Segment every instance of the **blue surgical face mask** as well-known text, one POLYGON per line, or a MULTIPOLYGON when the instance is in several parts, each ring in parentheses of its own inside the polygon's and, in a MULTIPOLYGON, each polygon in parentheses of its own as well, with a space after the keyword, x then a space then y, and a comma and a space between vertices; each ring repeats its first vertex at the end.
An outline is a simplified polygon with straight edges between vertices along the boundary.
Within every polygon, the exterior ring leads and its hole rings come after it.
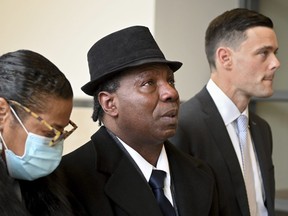
POLYGON ((13 109, 14 108, 10 108, 28 135, 25 144, 25 151, 23 156, 14 155, 16 154, 8 149, 6 144, 1 133, 0 137, 5 148, 5 153, 7 168, 10 176, 17 179, 29 180, 33 180, 47 175, 54 171, 60 163, 62 157, 63 149, 63 144, 64 140, 61 141, 54 146, 49 146, 49 142, 53 139, 28 132, 27 130, 13 109))

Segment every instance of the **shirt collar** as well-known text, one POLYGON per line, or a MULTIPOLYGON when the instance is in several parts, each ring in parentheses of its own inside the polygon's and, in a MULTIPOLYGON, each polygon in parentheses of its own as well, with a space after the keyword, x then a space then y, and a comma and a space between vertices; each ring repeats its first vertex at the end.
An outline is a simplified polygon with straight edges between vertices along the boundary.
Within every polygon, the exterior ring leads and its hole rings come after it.
POLYGON ((146 180, 149 181, 151 174, 153 169, 157 169, 165 171, 167 174, 167 176, 170 176, 170 173, 168 160, 166 152, 164 145, 163 146, 160 154, 158 159, 156 167, 155 167, 148 162, 136 151, 124 142, 118 137, 117 137, 123 146, 127 151, 133 159, 138 166, 139 168, 142 172, 146 180))
MULTIPOLYGON (((211 78, 208 82, 206 87, 214 102, 226 126, 231 123, 240 116, 241 113, 237 107, 231 100, 215 83, 211 78)), ((246 115, 248 119, 248 107, 246 107, 246 108, 242 114, 246 115)))

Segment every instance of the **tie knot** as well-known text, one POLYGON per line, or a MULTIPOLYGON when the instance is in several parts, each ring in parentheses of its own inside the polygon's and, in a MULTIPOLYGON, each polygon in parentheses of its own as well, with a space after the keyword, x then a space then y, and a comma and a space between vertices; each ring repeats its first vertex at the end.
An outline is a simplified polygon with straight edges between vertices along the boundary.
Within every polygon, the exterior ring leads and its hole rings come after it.
POLYGON ((165 171, 159 170, 154 169, 152 172, 149 182, 149 186, 150 185, 152 189, 156 189, 163 188, 164 186, 164 180, 166 176, 166 172, 165 171))
POLYGON ((241 132, 246 131, 248 127, 248 118, 244 115, 240 115, 237 119, 237 123, 238 131, 241 132))

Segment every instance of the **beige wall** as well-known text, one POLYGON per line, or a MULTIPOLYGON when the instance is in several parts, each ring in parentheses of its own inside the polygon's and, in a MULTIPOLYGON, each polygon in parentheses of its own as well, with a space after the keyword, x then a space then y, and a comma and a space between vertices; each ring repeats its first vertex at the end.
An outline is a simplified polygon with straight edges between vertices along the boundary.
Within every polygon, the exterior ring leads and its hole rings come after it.
POLYGON ((0 37, 0 54, 7 52, 25 48, 39 52, 47 57, 57 65, 67 76, 71 81, 75 94, 75 98, 82 98, 87 96, 79 88, 87 82, 89 78, 86 54, 89 48, 99 39, 107 34, 122 28, 132 25, 144 25, 150 27, 154 32, 154 11, 155 5, 154 0, 87 0, 83 1, 59 0, 52 1, 44 0, 0 0, 0 26, 1 30, 0 37))
POLYGON ((176 86, 180 94, 181 100, 186 100, 189 98, 202 88, 207 81, 210 75, 209 68, 206 58, 204 48, 204 37, 206 28, 211 20, 216 16, 225 11, 234 8, 238 6, 238 0, 186 0, 156 0, 155 29, 155 36, 167 57, 177 59, 182 61, 183 65, 181 69, 175 73, 176 77, 176 86))
POLYGON ((86 107, 88 108, 80 107, 75 107, 72 112, 71 118, 73 122, 77 123, 78 128, 77 129, 72 135, 65 140, 64 147, 64 154, 66 154, 76 149, 85 143, 90 140, 90 136, 94 134, 99 128, 98 126, 98 122, 93 122, 92 117, 91 119, 93 108, 91 107, 86 107))

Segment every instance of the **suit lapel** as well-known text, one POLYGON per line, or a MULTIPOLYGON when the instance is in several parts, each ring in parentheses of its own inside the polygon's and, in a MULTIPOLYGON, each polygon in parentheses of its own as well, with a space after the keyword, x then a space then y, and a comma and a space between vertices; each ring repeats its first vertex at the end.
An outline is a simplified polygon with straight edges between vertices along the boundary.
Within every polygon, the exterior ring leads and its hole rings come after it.
POLYGON ((97 150, 99 153, 100 161, 98 169, 102 172, 108 173, 109 177, 104 189, 107 196, 118 206, 123 210, 129 215, 141 216, 154 215, 161 215, 160 209, 150 188, 146 180, 143 175, 139 171, 136 164, 133 163, 125 151, 123 151, 113 139, 106 132, 105 137, 107 139, 97 146, 97 150))
MULTIPOLYGON (((251 134, 255 150, 256 155, 258 160, 260 169, 261 171, 261 175, 263 183, 266 199, 270 199, 272 196, 269 189, 269 185, 268 178, 269 174, 267 172, 268 169, 267 164, 267 160, 264 148, 264 146, 266 146, 265 142, 267 142, 268 141, 263 139, 263 135, 259 128, 259 127, 254 119, 252 114, 249 114, 250 118, 249 122, 251 134)), ((269 204, 274 202, 274 200, 268 200, 267 204, 268 203, 269 204)), ((267 206, 268 211, 274 207, 271 206, 267 206)))
POLYGON ((165 143, 165 147, 169 161, 172 187, 172 191, 173 197, 176 201, 175 207, 181 216, 189 216, 191 215, 196 216, 209 215, 211 205, 213 198, 213 178, 209 179, 205 173, 199 170, 196 164, 192 164, 190 160, 185 160, 186 157, 182 155, 180 156, 179 152, 169 143, 165 143))
POLYGON ((247 199, 243 199, 243 197, 246 197, 246 192, 245 185, 241 169, 234 148, 227 130, 222 118, 215 104, 205 87, 197 97, 202 105, 205 118, 206 125, 209 129, 213 137, 214 143, 218 146, 219 150, 223 156, 223 158, 230 173, 235 190, 238 203, 242 211, 242 215, 249 215, 249 209, 247 199))
POLYGON ((119 165, 116 169, 113 174, 110 178, 105 187, 105 191, 108 196, 118 205, 125 211, 130 215, 144 215, 142 216, 151 215, 160 215, 161 213, 158 205, 150 188, 143 176, 134 167, 129 160, 123 158, 119 163, 119 165))

